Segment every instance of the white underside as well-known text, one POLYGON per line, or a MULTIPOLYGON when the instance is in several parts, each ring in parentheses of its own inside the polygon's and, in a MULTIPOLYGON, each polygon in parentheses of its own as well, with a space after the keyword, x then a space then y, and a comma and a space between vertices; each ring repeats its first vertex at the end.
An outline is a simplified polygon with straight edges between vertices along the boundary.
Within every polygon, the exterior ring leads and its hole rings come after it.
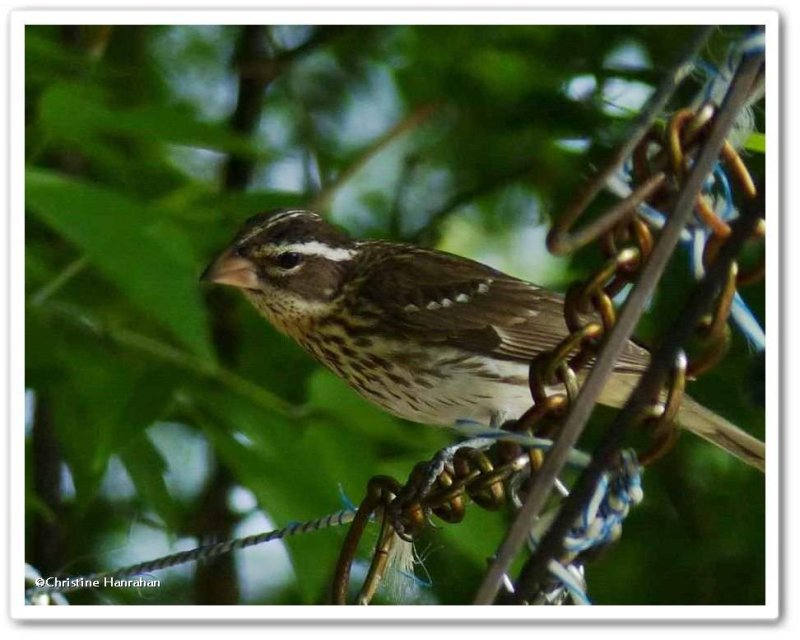
MULTIPOLYGON (((385 395, 387 390, 377 375, 371 379, 366 391, 357 389, 363 396, 394 414, 409 421, 446 426, 453 426, 459 421, 467 420, 487 425, 497 425, 520 417, 534 404, 528 384, 529 365, 517 362, 489 359, 479 356, 474 356, 459 364, 439 366, 437 377, 424 378, 434 385, 428 388, 418 386, 392 385, 391 389, 399 398, 392 397, 390 402, 370 393, 373 389, 385 395), (489 380, 470 371, 470 366, 477 364, 501 378, 517 378, 525 382, 518 384, 489 380)), ((614 375, 612 384, 607 385, 599 399, 602 404, 619 407, 624 404, 632 389, 633 376, 614 375)), ((392 371, 408 380, 412 380, 410 373, 398 367, 392 371)), ((561 385, 546 388, 548 395, 565 392, 561 385)), ((442 358, 445 362, 450 356, 445 353, 442 358)))
MULTIPOLYGON (((518 418, 533 404, 527 384, 512 384, 490 380, 470 370, 471 366, 478 365, 502 378, 519 378, 527 381, 528 367, 523 364, 474 356, 460 363, 439 365, 436 376, 421 376, 432 387, 428 388, 418 385, 409 371, 397 365, 392 372, 408 381, 408 385, 397 384, 386 387, 381 376, 372 376, 366 390, 358 390, 368 399, 379 404, 395 415, 411 421, 437 425, 451 426, 460 420, 469 420, 488 425, 501 418, 505 420, 518 418), (383 395, 394 393, 388 400, 372 394, 373 390, 383 395)), ((455 350, 451 353, 442 353, 443 362, 459 354, 455 350)), ((392 358, 392 354, 387 354, 387 359, 392 358)))

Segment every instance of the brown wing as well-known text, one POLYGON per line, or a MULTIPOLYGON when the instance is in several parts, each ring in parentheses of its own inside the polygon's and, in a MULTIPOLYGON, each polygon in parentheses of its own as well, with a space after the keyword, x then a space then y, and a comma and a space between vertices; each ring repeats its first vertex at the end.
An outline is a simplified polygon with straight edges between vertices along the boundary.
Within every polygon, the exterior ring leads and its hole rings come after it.
MULTIPOLYGON (((384 251, 380 263, 367 270, 372 274, 360 285, 359 297, 369 304, 379 307, 385 320, 396 333, 429 343, 446 344, 492 357, 529 362, 535 355, 552 348, 569 334, 563 315, 563 297, 533 284, 517 279, 479 263, 446 253, 405 247, 403 251, 384 251)), ((644 371, 649 361, 648 351, 630 342, 620 360, 617 370, 632 372, 644 371)))

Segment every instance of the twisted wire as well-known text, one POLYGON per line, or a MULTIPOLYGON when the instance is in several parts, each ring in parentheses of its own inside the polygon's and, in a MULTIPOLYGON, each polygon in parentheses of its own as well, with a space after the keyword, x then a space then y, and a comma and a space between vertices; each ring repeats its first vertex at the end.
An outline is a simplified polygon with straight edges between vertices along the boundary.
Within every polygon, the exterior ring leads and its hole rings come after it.
MULTIPOLYGON (((555 583, 540 593, 534 603, 549 604, 563 604, 569 596, 576 604, 587 605, 592 604, 586 592, 581 553, 615 542, 622 535, 622 524, 632 506, 638 505, 643 499, 641 480, 642 469, 633 450, 621 451, 621 463, 614 471, 604 473, 591 499, 584 505, 584 509, 564 539, 564 556, 559 559, 551 559, 547 568, 555 583)), ((537 548, 542 535, 550 523, 550 518, 546 517, 537 521, 529 536, 529 546, 533 552, 537 548)))
POLYGON ((39 595, 57 593, 65 593, 90 588, 86 583, 106 579, 121 580, 192 562, 203 561, 222 555, 268 542, 350 523, 355 515, 355 510, 347 508, 320 518, 303 522, 296 522, 275 530, 201 546, 114 570, 73 577, 66 577, 58 580, 69 583, 63 586, 53 587, 43 586, 26 590, 26 597, 29 601, 39 595))

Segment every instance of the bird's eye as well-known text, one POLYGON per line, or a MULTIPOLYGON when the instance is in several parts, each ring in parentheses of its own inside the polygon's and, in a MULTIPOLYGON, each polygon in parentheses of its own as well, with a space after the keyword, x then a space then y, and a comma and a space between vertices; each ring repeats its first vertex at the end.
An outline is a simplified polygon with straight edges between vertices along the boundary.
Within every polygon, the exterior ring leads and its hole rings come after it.
POLYGON ((303 258, 302 254, 295 252, 286 252, 278 255, 276 259, 278 266, 284 269, 290 269, 300 264, 303 258))

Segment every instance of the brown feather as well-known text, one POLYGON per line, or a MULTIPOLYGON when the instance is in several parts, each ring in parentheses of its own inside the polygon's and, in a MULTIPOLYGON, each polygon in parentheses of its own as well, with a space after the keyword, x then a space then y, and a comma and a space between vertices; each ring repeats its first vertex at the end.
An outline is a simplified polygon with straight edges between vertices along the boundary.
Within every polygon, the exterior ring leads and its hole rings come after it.
MULTIPOLYGON (((539 353, 553 348, 569 334, 563 315, 563 296, 505 274, 475 261, 445 253, 406 246, 398 253, 396 244, 380 243, 384 250, 364 252, 378 261, 363 271, 371 274, 358 284, 358 298, 385 311, 384 321, 395 333, 429 343, 446 344, 486 356, 528 362, 539 353)), ((616 371, 643 372, 649 363, 649 353, 643 348, 630 341, 621 357, 616 371)))

